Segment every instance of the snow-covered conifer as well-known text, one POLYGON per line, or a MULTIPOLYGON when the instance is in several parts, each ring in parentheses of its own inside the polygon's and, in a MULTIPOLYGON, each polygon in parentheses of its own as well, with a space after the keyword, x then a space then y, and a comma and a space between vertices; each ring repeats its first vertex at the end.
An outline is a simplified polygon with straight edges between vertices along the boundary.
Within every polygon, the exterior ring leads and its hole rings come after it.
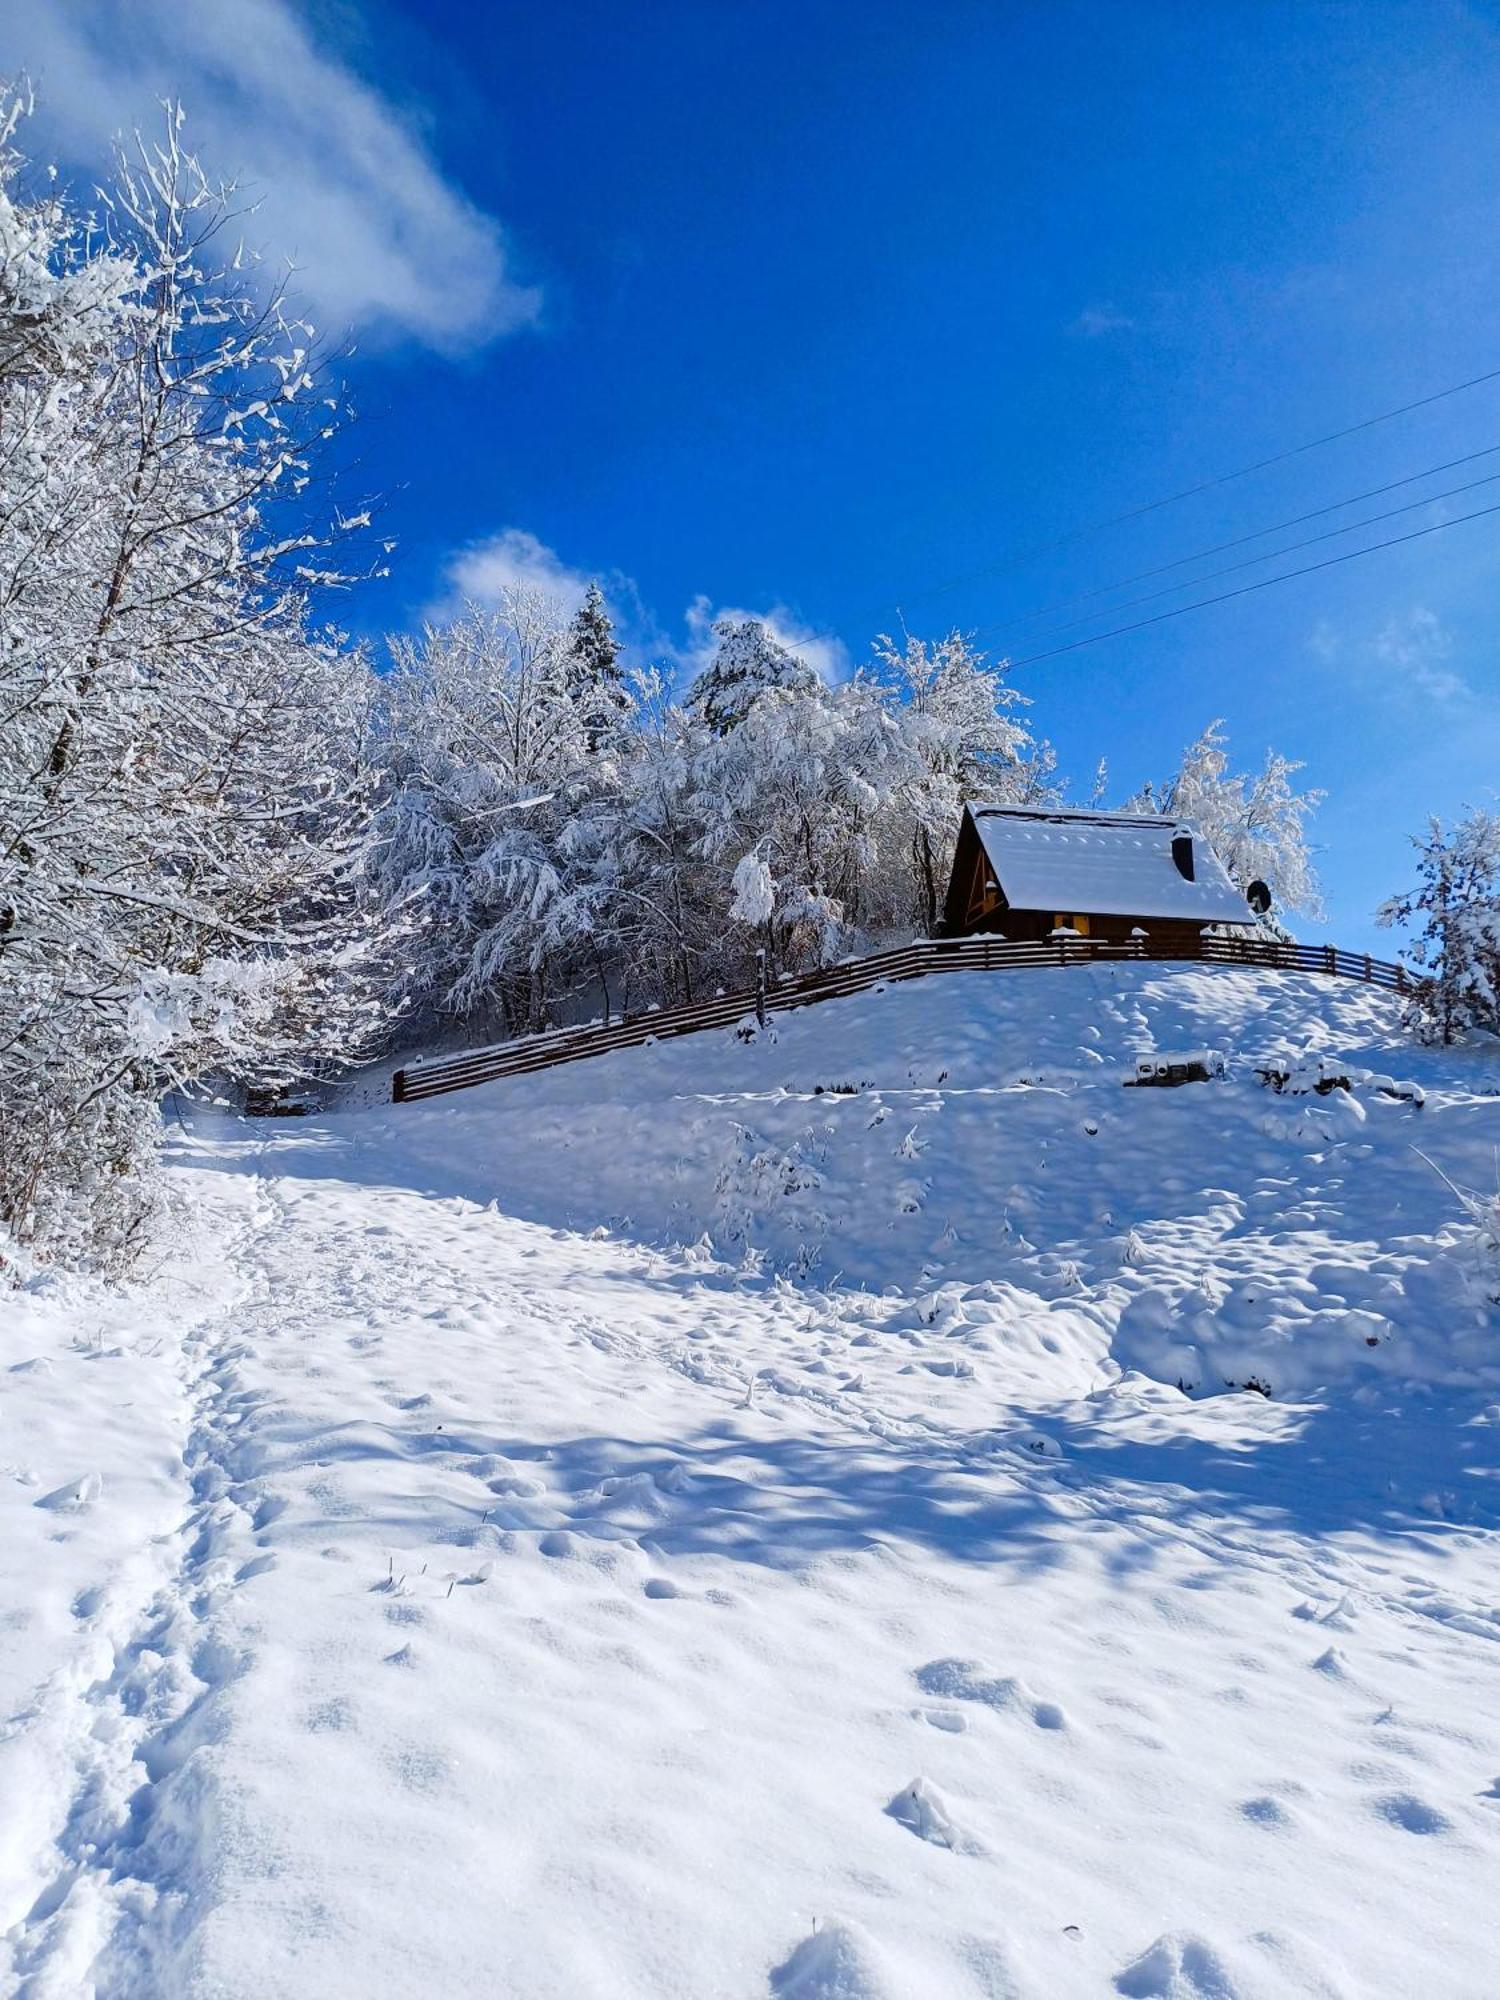
POLYGON ((757 699, 771 688, 805 692, 814 686, 816 675, 803 660, 783 646, 760 619, 730 620, 716 622, 713 630, 718 643, 714 657, 695 680, 688 696, 690 708, 716 736, 726 735, 746 718, 757 699))
POLYGON ((569 628, 565 675, 566 685, 583 722, 589 751, 597 750, 621 725, 629 710, 629 699, 620 662, 620 648, 599 584, 591 582, 569 628))
POLYGON ((1412 957, 1430 975, 1416 1002, 1416 1020, 1423 1031, 1446 1044, 1471 1025, 1500 1032, 1500 813, 1475 808, 1450 829, 1432 817, 1424 834, 1412 838, 1418 857, 1416 886, 1386 901, 1377 916, 1383 925, 1416 926, 1412 957))

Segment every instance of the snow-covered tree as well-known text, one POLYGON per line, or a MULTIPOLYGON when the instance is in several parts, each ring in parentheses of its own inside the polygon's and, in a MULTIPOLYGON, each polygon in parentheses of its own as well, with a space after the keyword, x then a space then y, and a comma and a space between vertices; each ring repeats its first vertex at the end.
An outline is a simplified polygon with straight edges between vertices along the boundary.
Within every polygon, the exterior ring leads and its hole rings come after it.
POLYGON ((1424 1032, 1446 1043, 1468 1026, 1500 1031, 1500 812, 1472 808, 1456 826, 1447 828, 1434 816, 1424 834, 1412 837, 1418 857, 1416 886, 1388 900, 1378 912, 1379 923, 1414 928, 1412 958, 1429 973, 1416 1005, 1416 1020, 1424 1032))
POLYGON ((696 678, 688 695, 689 707, 715 735, 726 735, 744 720, 759 697, 773 688, 807 693, 818 678, 803 660, 780 644, 763 621, 754 619, 725 620, 716 623, 713 630, 718 643, 714 657, 696 678))
POLYGON ((1274 913, 1319 916, 1322 910, 1321 893, 1308 841, 1307 822, 1325 796, 1320 790, 1296 791, 1291 781, 1302 765, 1270 750, 1259 772, 1232 772, 1222 721, 1215 719, 1187 749, 1178 774, 1155 794, 1149 786, 1131 803, 1138 808, 1196 822, 1237 886, 1243 889, 1258 878, 1271 890, 1274 913))
POLYGON ((380 926, 365 891, 365 834, 373 775, 366 758, 367 671, 361 658, 311 624, 312 593, 338 579, 323 534, 306 526, 311 461, 332 420, 309 360, 308 332, 251 278, 216 261, 229 202, 183 149, 175 115, 158 142, 121 159, 98 220, 76 216, 53 190, 32 197, 13 149, 0 164, 0 1224, 40 1254, 121 1262, 141 1240, 151 1205, 149 1168, 161 1091, 208 1075, 275 1086, 314 1065, 356 1056, 375 1024, 380 926))
POLYGON ((705 733, 702 726, 669 696, 669 676, 659 668, 637 675, 632 691, 636 726, 631 739, 633 754, 625 765, 613 840, 616 862, 613 904, 619 995, 622 1007, 653 1000, 689 1000, 711 991, 721 969, 725 921, 706 884, 702 850, 704 829, 694 771, 705 733))
POLYGON ((600 747, 625 722, 630 704, 620 660, 620 648, 599 584, 591 582, 569 628, 565 676, 568 691, 583 723, 588 748, 592 751, 600 747))
POLYGON ((600 972, 599 950, 617 861, 613 849, 624 746, 612 758, 599 741, 590 755, 590 720, 574 698, 572 632, 559 604, 532 589, 506 589, 495 608, 472 606, 451 622, 393 642, 392 669, 382 686, 382 729, 392 784, 379 821, 382 885, 400 904, 421 912, 423 948, 413 955, 408 976, 413 997, 436 1008, 479 1017, 491 1012, 511 1032, 545 1025, 581 978, 600 972))
POLYGON ((753 847, 775 883, 775 908, 767 914, 765 941, 782 967, 824 962, 846 952, 855 938, 893 915, 886 900, 897 869, 882 869, 882 804, 902 774, 898 737, 873 682, 859 678, 834 689, 815 679, 803 688, 777 688, 762 694, 736 727, 722 735, 708 735, 693 766, 697 806, 703 825, 702 851, 713 867, 716 892, 733 891, 733 870, 753 847))
POLYGON ((934 929, 944 895, 963 803, 977 799, 1016 803, 1049 793, 1050 766, 1028 756, 1032 741, 1015 712, 1025 699, 1005 682, 1002 674, 956 630, 934 644, 907 635, 901 647, 885 634, 874 642, 877 675, 887 694, 890 713, 906 752, 903 771, 889 800, 899 820, 914 892, 914 916, 928 932, 934 929))

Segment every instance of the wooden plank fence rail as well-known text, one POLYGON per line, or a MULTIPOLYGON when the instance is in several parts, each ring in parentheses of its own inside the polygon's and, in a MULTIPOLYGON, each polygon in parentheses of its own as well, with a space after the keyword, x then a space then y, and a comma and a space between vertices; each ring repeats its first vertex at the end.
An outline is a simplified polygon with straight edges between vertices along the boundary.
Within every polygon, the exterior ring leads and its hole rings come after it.
MULTIPOLYGON (((937 973, 1162 961, 1312 972, 1351 979, 1400 992, 1414 992, 1420 981, 1404 967, 1340 949, 1267 940, 1206 936, 1192 947, 1156 944, 1148 937, 1117 946, 1084 937, 1016 944, 992 937, 918 941, 804 975, 785 976, 768 991, 768 1007, 778 1012, 937 973)), ((560 1030, 408 1065, 394 1073, 392 1092, 394 1102, 413 1102, 497 1079, 741 1021, 755 1012, 757 993, 740 991, 625 1016, 614 1022, 560 1030)))

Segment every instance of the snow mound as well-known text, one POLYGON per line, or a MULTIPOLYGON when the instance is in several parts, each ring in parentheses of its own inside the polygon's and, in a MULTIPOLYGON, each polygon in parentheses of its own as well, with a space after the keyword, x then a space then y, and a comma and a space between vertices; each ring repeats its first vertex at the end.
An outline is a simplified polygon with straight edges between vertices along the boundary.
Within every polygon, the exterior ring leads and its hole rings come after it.
POLYGON ((856 1926, 833 1921, 804 1939, 772 1977, 771 1989, 776 2000, 892 2000, 892 1990, 871 1942, 856 1926))

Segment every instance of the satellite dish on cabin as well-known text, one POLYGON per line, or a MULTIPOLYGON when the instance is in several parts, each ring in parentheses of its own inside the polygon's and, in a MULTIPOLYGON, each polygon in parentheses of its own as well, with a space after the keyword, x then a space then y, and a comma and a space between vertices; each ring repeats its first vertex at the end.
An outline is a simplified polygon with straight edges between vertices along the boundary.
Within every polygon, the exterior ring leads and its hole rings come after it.
POLYGON ((1268 885, 1264 880, 1257 878, 1250 882, 1246 890, 1246 898, 1251 910, 1258 916, 1263 917, 1270 913, 1272 905, 1272 896, 1268 885))

